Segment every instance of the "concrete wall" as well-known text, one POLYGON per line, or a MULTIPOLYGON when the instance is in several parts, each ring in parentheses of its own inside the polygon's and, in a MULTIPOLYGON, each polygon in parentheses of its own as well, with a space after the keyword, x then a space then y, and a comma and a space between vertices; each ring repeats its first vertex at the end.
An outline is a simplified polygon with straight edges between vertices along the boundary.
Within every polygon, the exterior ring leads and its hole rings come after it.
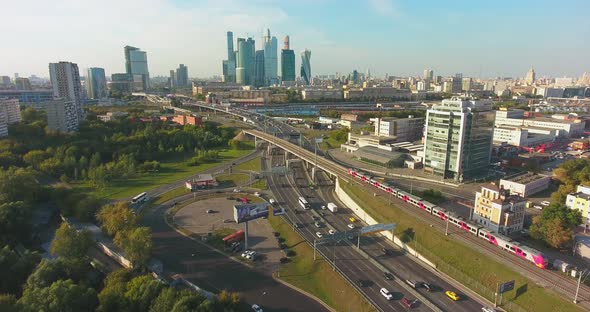
MULTIPOLYGON (((341 201, 348 207, 352 210, 358 219, 362 220, 368 224, 371 225, 379 223, 372 217, 368 214, 340 187, 340 181, 341 180, 337 179, 335 188, 336 194, 341 201)), ((397 237, 393 235, 391 231, 387 231, 385 232, 381 232, 380 234, 392 241, 401 248, 408 252, 410 254, 416 257, 431 267, 436 268, 436 265, 427 259, 412 248, 407 244, 403 242, 397 237)))

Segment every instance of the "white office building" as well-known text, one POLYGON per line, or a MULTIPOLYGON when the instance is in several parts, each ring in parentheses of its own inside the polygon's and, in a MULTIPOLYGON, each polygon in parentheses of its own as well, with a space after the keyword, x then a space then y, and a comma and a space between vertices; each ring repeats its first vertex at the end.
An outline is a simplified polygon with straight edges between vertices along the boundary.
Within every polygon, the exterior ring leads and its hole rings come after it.
POLYGON ((424 127, 424 118, 417 118, 410 116, 407 118, 373 118, 370 120, 374 123, 375 131, 374 136, 391 136, 396 137, 396 142, 410 141, 414 141, 420 138, 422 135, 424 127))
POLYGON ((528 118, 524 116, 524 111, 516 109, 514 110, 500 110, 496 111, 495 123, 496 127, 503 126, 522 127, 532 129, 532 128, 539 129, 553 129, 557 131, 557 136, 562 137, 577 137, 584 134, 585 124, 580 120, 568 120, 540 117, 528 118))
POLYGON ((497 145, 505 144, 515 146, 533 147, 541 144, 553 142, 558 135, 558 131, 556 129, 540 128, 533 128, 505 126, 496 126, 494 129, 493 143, 497 145))

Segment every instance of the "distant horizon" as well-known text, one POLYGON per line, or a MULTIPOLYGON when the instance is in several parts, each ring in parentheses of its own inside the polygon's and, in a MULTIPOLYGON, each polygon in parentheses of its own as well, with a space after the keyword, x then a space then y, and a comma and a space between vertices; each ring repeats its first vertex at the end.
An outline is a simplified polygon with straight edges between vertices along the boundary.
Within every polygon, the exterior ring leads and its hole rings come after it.
POLYGON ((8 25, 15 25, 3 41, 15 43, 3 48, 3 56, 0 60, 0 75, 13 77, 16 72, 22 77, 48 77, 48 63, 67 61, 78 64, 82 76, 89 67, 104 67, 106 74, 125 72, 124 45, 135 46, 147 52, 150 77, 168 76, 170 71, 185 63, 190 77, 204 79, 222 74, 221 62, 227 55, 226 32, 232 30, 235 39, 253 37, 259 50, 264 29, 268 28, 279 43, 279 61, 284 36, 290 35, 292 50, 296 51, 296 66, 298 74, 301 60, 298 52, 308 49, 312 52, 311 75, 346 75, 354 70, 364 73, 369 69, 374 77, 394 76, 419 77, 424 69, 432 69, 435 75, 446 77, 462 72, 465 77, 488 79, 499 77, 523 78, 532 64, 538 77, 579 77, 585 72, 590 72, 590 59, 586 54, 590 45, 583 35, 590 27, 590 20, 584 16, 590 9, 590 2, 578 0, 564 0, 557 7, 547 0, 500 1, 485 3, 460 0, 449 3, 426 0, 419 3, 396 0, 371 0, 343 4, 335 0, 301 0, 294 3, 274 3, 267 0, 254 0, 247 2, 236 0, 201 1, 177 0, 139 0, 88 2, 26 0, 10 4, 11 10, 0 11, 0 18, 8 25))

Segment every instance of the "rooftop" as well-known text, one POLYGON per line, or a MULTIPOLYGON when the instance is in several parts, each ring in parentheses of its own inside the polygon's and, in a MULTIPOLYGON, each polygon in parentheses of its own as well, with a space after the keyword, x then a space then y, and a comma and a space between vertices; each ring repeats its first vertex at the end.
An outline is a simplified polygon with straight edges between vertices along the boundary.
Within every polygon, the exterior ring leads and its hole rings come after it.
POLYGON ((537 174, 533 172, 527 172, 527 173, 508 179, 503 179, 500 181, 508 181, 522 184, 526 184, 539 180, 548 178, 548 176, 537 174))

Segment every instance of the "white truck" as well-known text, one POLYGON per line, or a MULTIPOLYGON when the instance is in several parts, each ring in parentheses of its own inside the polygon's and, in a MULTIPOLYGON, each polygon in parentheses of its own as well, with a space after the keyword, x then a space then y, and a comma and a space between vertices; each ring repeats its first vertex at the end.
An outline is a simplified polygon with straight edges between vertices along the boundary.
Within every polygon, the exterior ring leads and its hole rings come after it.
POLYGON ((337 212, 338 208, 334 203, 328 203, 327 206, 328 209, 333 213, 337 212))

